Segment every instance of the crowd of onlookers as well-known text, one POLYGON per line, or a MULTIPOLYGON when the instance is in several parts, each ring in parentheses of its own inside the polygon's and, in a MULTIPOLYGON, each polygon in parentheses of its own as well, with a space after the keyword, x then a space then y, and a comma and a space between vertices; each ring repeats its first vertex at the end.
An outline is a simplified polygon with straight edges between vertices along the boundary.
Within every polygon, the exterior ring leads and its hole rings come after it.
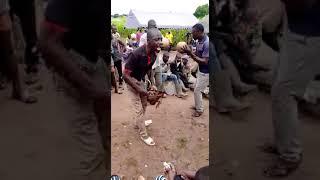
MULTIPOLYGON (((187 54, 178 52, 174 46, 173 48, 173 41, 174 37, 170 30, 163 36, 161 51, 158 54, 157 59, 152 68, 152 78, 148 80, 155 84, 158 91, 162 91, 166 93, 164 96, 165 98, 167 94, 171 95, 175 95, 180 98, 187 96, 186 92, 194 89, 199 65, 188 56, 187 54)), ((116 93, 122 94, 123 86, 123 82, 122 75, 123 67, 127 60, 130 53, 139 47, 143 46, 146 42, 146 34, 147 30, 143 28, 138 28, 136 33, 133 33, 125 38, 121 37, 116 26, 112 24, 112 48, 111 52, 112 60, 112 72, 114 73, 112 76, 112 84, 116 93)), ((192 40, 188 45, 195 51, 196 41, 192 40)), ((190 36, 190 32, 187 32, 185 41, 188 41, 188 37, 190 36)), ((206 92, 202 92, 208 94, 208 87, 206 92)))

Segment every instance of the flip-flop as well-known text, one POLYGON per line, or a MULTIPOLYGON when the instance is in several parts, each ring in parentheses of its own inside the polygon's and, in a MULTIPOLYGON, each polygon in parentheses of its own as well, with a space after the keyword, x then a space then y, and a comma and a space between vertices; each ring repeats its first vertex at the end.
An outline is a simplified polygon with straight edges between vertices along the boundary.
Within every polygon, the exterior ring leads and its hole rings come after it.
POLYGON ((155 144, 154 140, 149 136, 145 133, 140 133, 140 137, 142 141, 143 141, 148 145, 150 146, 154 146, 155 144))
POLYGON ((154 146, 155 144, 154 140, 150 137, 148 136, 145 140, 145 138, 141 136, 141 138, 146 144, 150 146, 154 146))
POLYGON ((15 96, 13 96, 13 98, 21 101, 24 103, 29 104, 33 104, 38 102, 38 98, 37 98, 33 96, 22 97, 22 98, 15 96))
POLYGON ((152 120, 150 119, 151 120, 146 120, 145 123, 146 128, 147 127, 151 125, 152 124, 152 120))
POLYGON ((195 117, 199 117, 204 113, 200 112, 195 111, 192 116, 195 117))
POLYGON ((301 162, 301 160, 297 162, 291 162, 283 160, 279 158, 273 165, 271 165, 265 169, 264 168, 263 174, 264 176, 269 177, 278 178, 282 177, 286 177, 295 171, 299 166, 301 162))
POLYGON ((27 104, 33 104, 38 102, 38 98, 37 98, 33 96, 27 96, 29 97, 22 98, 22 102, 23 102, 27 104))

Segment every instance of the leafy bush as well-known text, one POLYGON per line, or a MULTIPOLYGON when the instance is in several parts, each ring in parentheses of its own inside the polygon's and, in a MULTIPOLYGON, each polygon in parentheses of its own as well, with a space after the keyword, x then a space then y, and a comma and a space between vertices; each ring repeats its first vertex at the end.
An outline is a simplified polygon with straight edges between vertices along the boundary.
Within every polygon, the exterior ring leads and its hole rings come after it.
MULTIPOLYGON (((126 18, 125 16, 121 16, 121 17, 111 19, 112 24, 114 24, 117 28, 119 33, 123 39, 123 40, 127 38, 130 35, 137 32, 137 29, 129 29, 125 28, 126 18)), ((173 35, 173 46, 175 46, 178 42, 182 41, 186 41, 186 35, 188 31, 188 30, 183 29, 179 30, 173 29, 162 29, 160 30, 164 37, 169 30, 173 35)))

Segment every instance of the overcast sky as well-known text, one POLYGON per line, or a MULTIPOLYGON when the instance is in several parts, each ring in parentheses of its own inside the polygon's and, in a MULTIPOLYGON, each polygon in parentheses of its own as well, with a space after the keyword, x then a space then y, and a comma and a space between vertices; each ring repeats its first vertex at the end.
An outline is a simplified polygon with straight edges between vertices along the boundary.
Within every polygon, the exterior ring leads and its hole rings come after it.
POLYGON ((130 10, 130 9, 141 10, 149 11, 166 12, 172 11, 173 12, 184 12, 193 13, 199 5, 201 5, 209 3, 209 0, 111 0, 111 14, 128 14, 130 10))

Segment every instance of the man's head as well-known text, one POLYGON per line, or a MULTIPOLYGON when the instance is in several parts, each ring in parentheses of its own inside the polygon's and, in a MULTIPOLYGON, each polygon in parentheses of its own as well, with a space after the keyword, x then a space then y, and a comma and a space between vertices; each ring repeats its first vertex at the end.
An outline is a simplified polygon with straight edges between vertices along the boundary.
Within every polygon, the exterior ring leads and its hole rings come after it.
POLYGON ((187 55, 183 55, 182 57, 182 61, 185 66, 188 62, 188 60, 189 56, 187 55))
POLYGON ((166 63, 169 61, 170 54, 168 53, 170 52, 165 51, 163 54, 163 62, 166 63))
POLYGON ((148 21, 148 27, 146 28, 150 29, 153 28, 157 28, 157 26, 155 20, 152 19, 148 21))
POLYGON ((111 26, 112 33, 116 33, 117 31, 117 27, 114 25, 111 26))
POLYGON ((161 32, 156 28, 151 28, 153 29, 149 29, 147 33, 147 44, 148 48, 152 51, 156 51, 160 46, 161 45, 162 37, 161 32))
POLYGON ((195 40, 201 40, 203 38, 204 34, 204 26, 202 24, 198 23, 196 24, 192 27, 192 35, 195 40))
POLYGON ((177 62, 181 62, 182 54, 178 53, 176 55, 176 60, 177 62))

